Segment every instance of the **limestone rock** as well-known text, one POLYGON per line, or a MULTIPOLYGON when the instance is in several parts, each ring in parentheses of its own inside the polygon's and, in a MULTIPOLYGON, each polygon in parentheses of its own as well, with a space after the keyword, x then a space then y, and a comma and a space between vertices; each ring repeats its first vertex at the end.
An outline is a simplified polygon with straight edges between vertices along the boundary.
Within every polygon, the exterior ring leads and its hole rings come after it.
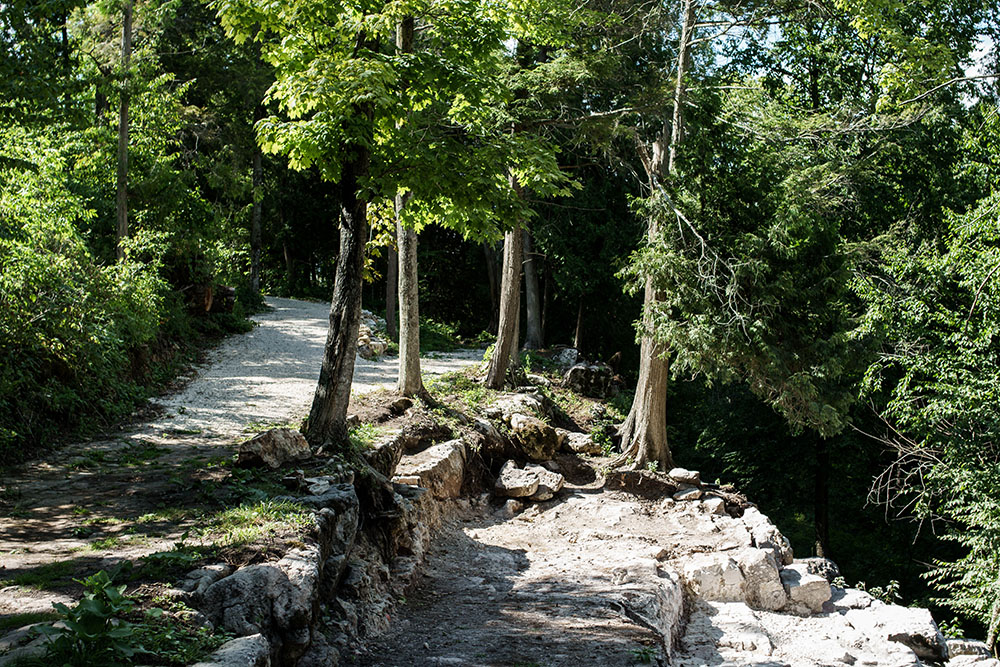
POLYGON ((788 598, 788 608, 793 611, 806 614, 822 612, 824 603, 830 600, 832 592, 829 582, 822 577, 809 573, 806 565, 796 562, 785 566, 781 569, 780 577, 788 598))
POLYGON ((536 475, 539 481, 536 491, 528 497, 528 500, 537 501, 543 501, 551 499, 563 486, 565 482, 564 476, 560 473, 548 470, 542 466, 527 464, 524 469, 536 475))
POLYGON ((519 414, 540 417, 551 416, 551 404, 545 396, 539 393, 516 393, 500 396, 488 407, 484 411, 485 416, 492 419, 497 419, 509 425, 514 415, 519 414))
POLYGON ((684 562, 681 577, 694 596, 707 601, 732 602, 743 602, 745 598, 744 590, 745 578, 737 562, 725 553, 712 552, 692 555, 684 562))
POLYGON ((270 667, 272 663, 270 656, 270 646, 264 636, 259 633, 234 639, 224 644, 204 661, 197 663, 192 667, 270 667))
POLYGON ((959 656, 981 656, 985 658, 991 657, 991 653, 985 642, 967 639, 946 639, 946 643, 949 656, 952 660, 959 656))
POLYGON ((702 503, 703 508, 710 514, 721 515, 725 513, 725 501, 721 498, 717 496, 710 496, 705 498, 702 503))
POLYGON ((505 518, 512 518, 524 509, 524 504, 517 500, 511 498, 506 500, 504 504, 496 513, 505 518))
POLYGON ((744 576, 745 582, 744 586, 746 602, 750 608, 774 611, 781 609, 788 603, 788 597, 780 577, 778 567, 772 551, 766 549, 746 548, 735 553, 734 557, 744 576))
POLYGON ((577 454, 594 455, 601 455, 603 452, 601 446, 595 443, 591 435, 586 433, 573 432, 557 428, 556 432, 559 439, 559 448, 564 451, 572 452, 577 454))
POLYGON ((578 363, 567 370, 563 378, 563 386, 581 395, 599 398, 603 398, 611 394, 613 382, 613 373, 609 367, 603 364, 588 364, 578 363))
POLYGON ((528 373, 525 377, 532 385, 546 387, 551 387, 551 381, 547 378, 541 375, 528 373))
POLYGON ((400 433, 391 433, 378 438, 372 447, 364 451, 363 455, 368 464, 384 476, 389 477, 393 476, 404 452, 404 440, 400 433))
POLYGON ((543 461, 551 459, 555 455, 558 445, 558 440, 555 430, 550 426, 539 419, 521 414, 513 414, 510 421, 513 438, 527 458, 536 461, 543 461))
POLYGON ((811 557, 798 560, 805 564, 809 573, 821 576, 831 583, 842 575, 836 563, 831 560, 820 557, 811 557))
POLYGON ((940 661, 948 658, 948 645, 927 609, 913 608, 884 604, 876 601, 866 609, 852 609, 845 612, 845 616, 852 625, 860 630, 903 645, 909 648, 921 659, 940 661))
POLYGON ((304 460, 310 458, 311 454, 309 446, 305 438, 299 431, 285 428, 278 428, 269 430, 258 434, 249 440, 241 444, 238 451, 237 464, 242 467, 258 467, 265 466, 275 469, 279 468, 287 462, 304 460))
POLYGON ((576 364, 579 358, 579 351, 574 348, 564 348, 553 356, 553 361, 564 367, 570 367, 576 364))
POLYGON ((460 495, 464 478, 466 454, 465 444, 460 438, 429 447, 422 452, 405 458, 397 468, 399 475, 394 481, 408 483, 415 477, 418 481, 418 485, 428 489, 435 498, 454 498, 460 495))
POLYGON ((189 594, 190 600, 197 604, 202 598, 205 592, 211 585, 232 573, 233 569, 229 564, 220 563, 196 569, 188 573, 182 581, 177 584, 176 588, 189 594))
POLYGON ((751 536, 753 546, 760 548, 768 548, 773 550, 779 565, 790 565, 794 559, 790 543, 771 522, 769 518, 762 514, 756 507, 749 507, 744 512, 742 520, 751 536))
POLYGON ((697 487, 689 485, 683 485, 677 492, 673 494, 673 499, 680 501, 689 501, 702 499, 703 491, 697 487))
POLYGON ((514 461, 508 461, 502 467, 494 487, 495 493, 500 496, 515 498, 531 496, 539 489, 539 477, 531 471, 518 468, 514 461))
POLYGON ((700 471, 693 471, 678 467, 670 470, 668 475, 679 483, 693 485, 691 486, 701 487, 700 471))

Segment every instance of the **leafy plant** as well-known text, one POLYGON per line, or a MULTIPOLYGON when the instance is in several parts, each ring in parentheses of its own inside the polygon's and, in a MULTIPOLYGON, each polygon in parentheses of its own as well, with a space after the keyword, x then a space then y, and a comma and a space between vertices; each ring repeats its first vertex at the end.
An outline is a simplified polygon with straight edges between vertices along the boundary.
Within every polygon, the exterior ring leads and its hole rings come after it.
POLYGON ((125 585, 115 585, 106 571, 102 570, 83 580, 78 580, 84 587, 86 591, 82 600, 73 608, 61 603, 52 604, 62 617, 62 624, 41 627, 40 631, 47 639, 47 654, 63 664, 72 666, 113 665, 126 663, 142 649, 135 644, 133 626, 122 618, 135 607, 135 601, 125 595, 125 585))

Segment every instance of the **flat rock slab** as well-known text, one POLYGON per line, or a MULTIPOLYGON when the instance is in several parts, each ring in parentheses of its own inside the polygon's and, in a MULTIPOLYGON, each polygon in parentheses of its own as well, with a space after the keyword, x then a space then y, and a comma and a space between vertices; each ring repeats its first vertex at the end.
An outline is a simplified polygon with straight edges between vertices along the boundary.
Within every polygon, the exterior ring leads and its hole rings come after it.
POLYGON ((404 456, 396 469, 398 476, 395 480, 404 483, 412 483, 428 489, 436 498, 454 498, 460 495, 464 477, 464 467, 466 455, 466 447, 463 441, 456 439, 430 447, 414 455, 404 456))

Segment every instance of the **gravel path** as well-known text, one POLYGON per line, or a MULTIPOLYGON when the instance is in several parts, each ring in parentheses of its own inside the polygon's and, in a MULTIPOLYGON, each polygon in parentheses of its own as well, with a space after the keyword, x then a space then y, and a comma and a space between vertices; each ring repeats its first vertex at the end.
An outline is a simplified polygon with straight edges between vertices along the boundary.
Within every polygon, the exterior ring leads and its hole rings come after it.
MULTIPOLYGON (((171 548, 186 526, 171 522, 150 525, 135 520, 166 505, 198 502, 184 483, 215 460, 230 457, 235 443, 268 424, 298 422, 307 414, 319 373, 327 329, 328 305, 287 299, 268 298, 272 310, 253 318, 260 324, 249 333, 230 337, 206 355, 205 362, 191 371, 188 380, 178 392, 152 400, 153 416, 96 440, 66 446, 6 474, 0 483, 0 581, 38 573, 40 566, 68 562, 76 572, 91 572, 117 561, 171 548)), ((9 614, 51 610, 51 601, 67 601, 64 595, 27 586, 0 587, 0 619, 9 614)), ((354 392, 394 386, 398 370, 398 359, 367 361, 357 358, 354 392)), ((482 358, 482 350, 462 350, 422 360, 424 374, 435 375, 475 363, 482 358)))

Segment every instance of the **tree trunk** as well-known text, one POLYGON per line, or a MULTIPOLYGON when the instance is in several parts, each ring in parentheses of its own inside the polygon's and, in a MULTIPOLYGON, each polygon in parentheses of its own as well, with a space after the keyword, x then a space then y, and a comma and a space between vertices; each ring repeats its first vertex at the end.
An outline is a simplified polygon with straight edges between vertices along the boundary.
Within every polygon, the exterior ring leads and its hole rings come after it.
MULTIPOLYGON (((665 472, 674 466, 666 435, 666 402, 668 375, 667 352, 648 335, 651 329, 651 313, 654 303, 663 299, 656 291, 651 278, 647 278, 644 291, 643 316, 643 333, 641 341, 639 378, 633 403, 628 416, 620 428, 623 453, 612 465, 622 465, 630 460, 635 468, 643 468, 652 463, 665 472)), ((685 0, 674 95, 674 106, 668 147, 664 146, 667 140, 667 128, 665 124, 659 139, 653 144, 651 156, 643 161, 649 178, 651 194, 655 196, 665 175, 673 175, 676 169, 677 150, 684 137, 683 103, 685 94, 685 77, 690 64, 691 41, 695 23, 695 0, 685 0)), ((655 216, 649 216, 647 238, 652 244, 660 232, 655 216)))
POLYGON ((582 341, 582 322, 584 307, 584 302, 582 297, 581 297, 578 304, 578 309, 575 326, 573 347, 579 351, 582 341))
MULTIPOLYGON (((394 247, 389 247, 387 253, 386 288, 385 300, 386 304, 386 330, 390 340, 398 342, 399 338, 399 333, 397 325, 397 298, 399 287, 398 275, 399 261, 398 253, 394 247)), ((397 237, 399 232, 397 226, 397 237)))
MULTIPOLYGON (((399 372, 397 388, 400 393, 406 396, 420 395, 425 391, 421 380, 419 329, 417 234, 411 229, 406 228, 397 221, 397 235, 399 250, 400 340, 399 372)), ((401 210, 405 203, 404 197, 397 197, 397 210, 401 210)))
POLYGON ((544 264, 544 283, 542 307, 541 318, 541 323, 542 341, 546 339, 548 316, 550 310, 551 300, 551 288, 552 278, 550 264, 547 260, 544 264))
POLYGON ((116 199, 117 233, 116 256, 119 261, 124 260, 124 248, 123 241, 129 236, 127 192, 129 124, 129 101, 130 97, 129 86, 130 81, 129 72, 132 44, 132 0, 126 0, 123 11, 123 23, 121 49, 122 73, 119 121, 118 152, 118 159, 116 183, 116 199))
MULTIPOLYGON (((517 348, 520 302, 520 276, 522 261, 522 232, 519 224, 505 233, 500 301, 498 335, 488 366, 486 385, 493 389, 502 389, 512 354, 517 348)), ((512 178, 515 189, 520 190, 516 180, 512 178)))
POLYGON ((832 558, 829 545, 829 488, 830 456, 828 444, 822 437, 817 437, 816 448, 816 468, 814 480, 814 511, 815 545, 816 556, 827 558, 832 558))
POLYGON ((496 250, 493 244, 484 242, 483 247, 486 260, 487 279, 488 279, 492 309, 491 310, 491 319, 489 331, 495 335, 498 331, 499 324, 500 300, 500 289, 496 256, 496 250))
POLYGON ((543 346, 541 317, 541 303, 536 259, 533 253, 533 248, 531 236, 529 230, 524 230, 523 234, 524 252, 524 275, 526 310, 526 333, 524 349, 538 349, 543 346))
POLYGON ((283 254, 285 262, 286 272, 286 279, 287 291, 290 296, 293 292, 294 274, 294 261, 286 241, 283 241, 283 254))
POLYGON ((340 245, 329 319, 330 323, 319 380, 304 435, 314 447, 329 443, 340 446, 346 445, 348 433, 346 419, 352 384, 360 321, 363 257, 367 208, 367 201, 360 193, 360 186, 367 178, 370 166, 370 153, 367 146, 355 145, 343 166, 340 184, 341 198, 340 245))
POLYGON ((250 285, 254 294, 260 294, 261 269, 262 217, 263 183, 262 154, 260 148, 255 146, 253 154, 252 181, 252 194, 253 202, 252 206, 250 242, 251 250, 250 285))

